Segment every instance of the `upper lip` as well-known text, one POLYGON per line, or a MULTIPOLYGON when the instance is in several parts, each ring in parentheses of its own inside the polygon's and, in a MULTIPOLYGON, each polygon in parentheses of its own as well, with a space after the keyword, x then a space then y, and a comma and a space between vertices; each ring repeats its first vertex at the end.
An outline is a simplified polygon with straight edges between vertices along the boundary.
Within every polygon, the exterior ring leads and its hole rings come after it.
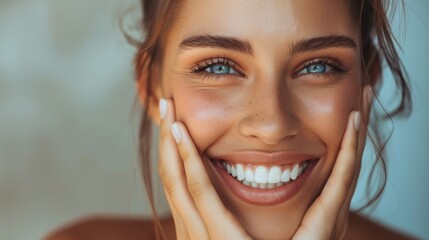
POLYGON ((276 165, 288 164, 299 163, 308 160, 314 160, 319 158, 319 156, 312 154, 300 152, 292 152, 288 151, 272 152, 250 151, 242 151, 238 152, 233 152, 225 154, 220 155, 211 159, 218 160, 223 160, 232 163, 239 163, 255 165, 267 165, 265 164, 276 165))

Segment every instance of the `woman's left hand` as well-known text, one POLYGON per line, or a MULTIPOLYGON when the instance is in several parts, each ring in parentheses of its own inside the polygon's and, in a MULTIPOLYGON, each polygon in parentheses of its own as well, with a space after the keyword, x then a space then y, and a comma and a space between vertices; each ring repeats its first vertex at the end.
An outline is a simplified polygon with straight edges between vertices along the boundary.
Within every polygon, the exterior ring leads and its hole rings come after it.
POLYGON ((342 239, 346 236, 349 213, 350 203, 354 192, 359 173, 364 141, 360 142, 358 140, 364 138, 365 134, 362 130, 361 117, 360 113, 356 112, 352 112, 349 116, 347 127, 344 134, 340 149, 331 174, 328 179, 321 193, 309 208, 305 214, 300 226, 292 239, 296 240, 319 239, 342 239))

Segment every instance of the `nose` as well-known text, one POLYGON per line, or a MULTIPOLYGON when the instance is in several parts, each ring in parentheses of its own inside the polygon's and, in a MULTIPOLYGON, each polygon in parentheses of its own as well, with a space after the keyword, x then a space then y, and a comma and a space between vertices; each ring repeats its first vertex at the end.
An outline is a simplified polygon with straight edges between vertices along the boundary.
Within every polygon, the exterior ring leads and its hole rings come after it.
POLYGON ((270 87, 264 86, 266 87, 259 87, 252 95, 252 101, 248 102, 246 114, 241 118, 238 125, 239 131, 242 135, 248 138, 256 139, 267 145, 275 145, 286 139, 291 138, 297 135, 300 129, 299 119, 294 114, 294 110, 292 110, 298 106, 294 106, 293 97, 288 94, 287 90, 278 88, 268 89, 270 87))

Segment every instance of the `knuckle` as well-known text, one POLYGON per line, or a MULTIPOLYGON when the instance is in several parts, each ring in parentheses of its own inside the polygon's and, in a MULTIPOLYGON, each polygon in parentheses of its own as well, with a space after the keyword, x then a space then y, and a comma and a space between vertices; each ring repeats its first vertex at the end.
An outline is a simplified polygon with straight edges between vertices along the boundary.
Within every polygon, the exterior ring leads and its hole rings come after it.
POLYGON ((158 173, 161 178, 162 179, 165 174, 165 169, 161 163, 159 163, 158 168, 158 173))
POLYGON ((344 184, 348 187, 351 186, 354 180, 355 176, 354 171, 348 171, 344 174, 343 179, 344 184))
POLYGON ((166 139, 170 134, 170 132, 168 128, 169 127, 163 126, 162 126, 160 130, 160 139, 163 140, 161 139, 166 139))
POLYGON ((162 182, 167 193, 171 195, 174 191, 175 187, 175 182, 169 174, 167 174, 164 167, 160 166, 158 169, 159 175, 162 182))
POLYGON ((175 190, 175 186, 174 181, 170 178, 172 177, 165 176, 167 177, 163 177, 163 184, 165 189, 169 195, 173 195, 175 191, 173 190, 175 190))
POLYGON ((204 184, 198 181, 194 180, 189 180, 188 183, 188 189, 191 194, 196 198, 198 198, 202 196, 204 192, 204 184))
POLYGON ((346 191, 350 188, 354 180, 354 174, 349 172, 347 172, 341 177, 340 186, 341 188, 346 191))
POLYGON ((189 162, 191 160, 192 156, 191 152, 189 150, 185 149, 181 149, 179 150, 180 152, 181 157, 184 162, 189 162))

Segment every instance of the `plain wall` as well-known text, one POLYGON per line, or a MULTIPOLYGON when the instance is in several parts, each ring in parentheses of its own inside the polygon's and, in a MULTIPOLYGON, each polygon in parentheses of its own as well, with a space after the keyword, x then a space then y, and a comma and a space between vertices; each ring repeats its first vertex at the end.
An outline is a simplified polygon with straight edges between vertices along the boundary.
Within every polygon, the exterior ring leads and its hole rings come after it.
MULTIPOLYGON (((141 216, 149 213, 137 163, 137 134, 139 114, 138 108, 133 108, 135 96, 131 59, 135 50, 125 42, 118 28, 119 17, 130 5, 136 7, 136 1, 104 0, 8 0, 2 0, 0 4, 0 239, 39 239, 50 230, 79 217, 96 214, 109 214, 125 216, 141 216)), ((405 37, 400 35, 398 39, 403 46, 402 58, 411 78, 415 106, 412 116, 407 120, 394 121, 395 130, 388 147, 389 168, 387 188, 379 205, 373 216, 384 223, 423 238, 428 238, 429 203, 429 164, 426 158, 429 154, 429 110, 427 103, 429 96, 429 66, 427 58, 429 54, 429 2, 425 0, 415 0, 406 2, 407 20, 405 37)), ((353 203, 358 204, 365 194, 364 185, 360 183, 353 203)), ((387 91, 382 100, 386 105, 391 102, 387 91)))

